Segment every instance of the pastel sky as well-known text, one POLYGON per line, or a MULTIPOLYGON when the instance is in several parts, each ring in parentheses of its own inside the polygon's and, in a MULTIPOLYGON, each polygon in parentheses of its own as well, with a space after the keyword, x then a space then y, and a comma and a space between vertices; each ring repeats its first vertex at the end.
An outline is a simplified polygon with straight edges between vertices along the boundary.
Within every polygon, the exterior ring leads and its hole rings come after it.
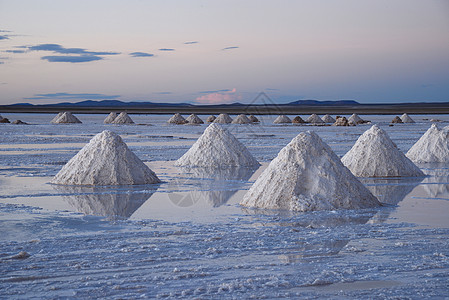
POLYGON ((365 103, 436 101, 449 101, 449 0, 345 0, 275 1, 253 0, 200 1, 86 0, 0 0, 0 104, 27 102, 38 104, 71 101, 114 99, 125 101, 182 102, 205 104, 241 102, 250 103, 263 90, 273 101, 284 103, 301 99, 331 100, 350 99, 365 103))

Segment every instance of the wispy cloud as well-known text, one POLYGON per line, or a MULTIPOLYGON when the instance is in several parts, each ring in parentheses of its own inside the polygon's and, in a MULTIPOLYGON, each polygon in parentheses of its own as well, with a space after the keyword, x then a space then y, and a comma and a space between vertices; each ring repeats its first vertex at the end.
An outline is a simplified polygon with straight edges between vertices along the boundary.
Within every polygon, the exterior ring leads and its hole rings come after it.
POLYGON ((219 90, 215 90, 201 91, 197 93, 204 94, 219 93, 226 92, 230 92, 233 90, 229 89, 223 89, 219 90))
POLYGON ((175 49, 171 48, 161 48, 157 50, 161 51, 175 51, 175 49))
POLYGON ((274 88, 265 88, 265 90, 270 91, 280 91, 280 89, 274 88))
POLYGON ((193 44, 197 44, 200 42, 196 41, 187 41, 189 42, 184 42, 184 44, 189 45, 193 44))
POLYGON ((17 54, 21 53, 25 53, 27 51, 25 50, 6 50, 3 52, 17 54))
POLYGON ((229 46, 231 47, 226 47, 220 50, 228 50, 237 49, 240 47, 236 46, 229 46))
POLYGON ((0 35, 0 40, 5 40, 9 39, 8 35, 0 35))
POLYGON ((91 55, 84 55, 80 56, 45 56, 41 57, 42 60, 46 60, 50 62, 62 62, 77 63, 90 62, 100 60, 104 59, 103 58, 99 56, 91 55))
POLYGON ((201 104, 221 104, 232 103, 236 101, 241 99, 240 95, 236 94, 236 90, 234 87, 232 90, 220 93, 212 93, 198 97, 196 98, 196 102, 200 103, 201 104))
POLYGON ((171 92, 154 92, 156 93, 152 93, 155 94, 161 95, 165 95, 174 94, 171 92))
POLYGON ((120 95, 110 95, 94 93, 70 93, 62 92, 60 93, 36 94, 32 97, 24 98, 26 100, 41 100, 50 99, 69 100, 90 99, 90 100, 97 99, 116 99, 120 97, 120 95))
POLYGON ((129 56, 136 57, 154 57, 154 54, 143 52, 133 52, 129 54, 131 55, 129 56))

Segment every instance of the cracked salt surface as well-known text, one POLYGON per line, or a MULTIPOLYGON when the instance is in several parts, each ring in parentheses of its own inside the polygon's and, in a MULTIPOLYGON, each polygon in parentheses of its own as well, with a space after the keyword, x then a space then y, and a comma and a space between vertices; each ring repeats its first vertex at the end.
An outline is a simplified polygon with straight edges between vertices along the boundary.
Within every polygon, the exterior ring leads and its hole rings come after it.
MULTIPOLYGON (((15 126, 3 126, 0 149, 0 297, 11 299, 36 298, 252 298, 337 298, 342 299, 385 298, 437 299, 447 297, 449 278, 449 169, 447 164, 426 164, 418 166, 429 176, 424 178, 360 179, 386 205, 376 209, 311 212, 305 213, 242 208, 238 204, 248 189, 279 151, 300 131, 312 129, 341 157, 370 126, 365 124, 349 128, 276 126, 262 116, 260 125, 234 131, 232 125, 225 125, 263 166, 254 171, 228 170, 212 172, 174 167, 174 162, 186 152, 207 126, 165 126, 168 116, 131 116, 137 124, 152 123, 152 127, 132 125, 110 126, 102 123, 106 115, 79 115, 84 124, 61 126, 49 126, 52 115, 1 114, 10 119, 20 119, 32 124, 25 129, 15 126), (47 183, 70 158, 94 135, 106 129, 112 130, 121 135, 132 151, 159 176, 163 183, 155 185, 56 189, 47 183), (170 138, 155 138, 150 136, 189 137, 174 145, 166 145, 170 138), (9 155, 6 150, 11 144, 17 153, 9 155), (32 154, 34 144, 39 144, 39 153, 32 154), (43 142, 42 134, 53 138, 43 142), (58 140, 68 146, 59 148, 58 140), (17 144, 29 145, 22 150, 17 144)), ((391 116, 360 116, 379 124, 404 154, 431 125, 420 116, 413 115, 416 124, 388 127, 391 116)), ((446 115, 432 117, 445 120, 446 115)))

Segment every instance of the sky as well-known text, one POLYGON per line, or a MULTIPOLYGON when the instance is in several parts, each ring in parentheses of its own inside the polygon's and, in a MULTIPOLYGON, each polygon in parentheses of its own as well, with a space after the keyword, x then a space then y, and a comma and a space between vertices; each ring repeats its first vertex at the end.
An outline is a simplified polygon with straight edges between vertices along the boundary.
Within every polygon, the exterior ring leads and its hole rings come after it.
POLYGON ((443 0, 322 0, 298 1, 230 0, 223 1, 119 0, 74 1, 64 0, 0 0, 0 105, 26 102, 36 104, 98 100, 144 101, 195 104, 252 103, 262 91, 275 103, 285 103, 302 99, 329 100, 355 100, 361 103, 422 102, 449 102, 449 1, 443 0))

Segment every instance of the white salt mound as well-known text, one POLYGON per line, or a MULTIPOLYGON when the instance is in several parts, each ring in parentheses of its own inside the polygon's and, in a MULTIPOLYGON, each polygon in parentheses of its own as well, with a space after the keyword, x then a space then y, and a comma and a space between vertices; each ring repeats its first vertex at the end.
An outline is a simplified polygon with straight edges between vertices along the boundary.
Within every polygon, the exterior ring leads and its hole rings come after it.
POLYGON ((189 124, 204 124, 204 122, 195 114, 191 114, 185 121, 189 124))
POLYGON ((105 124, 109 124, 113 122, 117 117, 117 114, 114 112, 112 112, 105 118, 104 123, 105 124))
POLYGON ((351 122, 355 124, 360 124, 364 123, 364 120, 360 118, 357 114, 354 113, 354 114, 349 117, 348 122, 351 123, 351 122))
POLYGON ((268 209, 283 209, 297 211, 309 211, 343 209, 359 209, 375 207, 381 205, 369 191, 341 162, 335 153, 314 132, 308 131, 299 134, 286 146, 281 150, 277 156, 262 173, 240 202, 243 206, 268 209))
POLYGON ((322 119, 317 115, 315 114, 313 114, 307 118, 306 122, 309 123, 316 124, 320 124, 324 123, 322 119))
POLYGON ((69 185, 130 185, 160 183, 160 181, 156 174, 145 165, 127 146, 123 141, 120 136, 110 131, 105 130, 92 138, 89 143, 82 148, 59 172, 50 183, 69 185))
POLYGON ((336 121, 333 117, 328 114, 326 114, 326 115, 322 117, 322 121, 326 123, 335 123, 336 121))
POLYGON ((396 144, 392 141, 384 130, 380 129, 377 125, 373 125, 372 127, 360 136, 352 148, 343 156, 341 160, 346 167, 356 176, 361 177, 417 177, 424 176, 423 172, 397 148, 396 144))
POLYGON ((178 113, 174 114, 167 122, 167 123, 172 124, 176 124, 178 125, 187 123, 186 122, 186 120, 178 113))
POLYGON ((406 155, 409 159, 416 163, 445 163, 449 162, 449 128, 439 129, 436 124, 433 124, 410 149, 406 155))
POLYGON ((291 123, 292 123, 292 120, 288 117, 284 115, 281 115, 277 117, 273 122, 274 124, 291 123))
POLYGON ((224 124, 228 124, 232 122, 232 119, 227 113, 223 113, 221 114, 212 122, 217 123, 224 124))
POLYGON ((244 114, 241 114, 237 116, 232 122, 232 124, 249 124, 253 122, 244 114))
POLYGON ((134 122, 129 116, 126 112, 122 112, 110 123, 115 124, 134 124, 134 122))
POLYGON ((204 132, 192 146, 174 165, 179 166, 216 167, 231 166, 258 166, 260 165, 243 144, 242 144, 228 131, 219 125, 213 123, 208 126, 204 132))
MULTIPOLYGON (((63 112, 59 112, 50 122, 51 123, 56 123, 56 122, 63 114, 63 112)), ((0 115, 0 119, 2 118, 0 115)))
POLYGON ((406 113, 405 113, 399 118, 401 119, 403 123, 415 123, 415 121, 406 113))
POLYGON ((52 121, 52 123, 56 124, 75 123, 82 123, 80 120, 69 112, 66 112, 62 113, 58 113, 59 117, 55 120, 55 117, 52 121))

